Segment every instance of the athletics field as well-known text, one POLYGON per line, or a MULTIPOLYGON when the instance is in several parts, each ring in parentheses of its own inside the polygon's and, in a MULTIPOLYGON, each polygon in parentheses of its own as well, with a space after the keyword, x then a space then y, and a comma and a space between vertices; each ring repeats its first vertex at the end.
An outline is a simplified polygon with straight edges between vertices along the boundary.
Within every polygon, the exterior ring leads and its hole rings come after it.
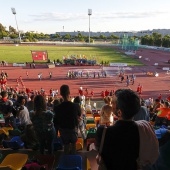
MULTIPOLYGON (((117 74, 119 68, 115 67, 108 67, 108 66, 101 68, 101 65, 93 66, 57 66, 51 69, 43 67, 37 63, 35 69, 30 68, 28 64, 26 67, 13 67, 10 65, 6 67, 1 67, 1 70, 7 71, 9 76, 8 81, 8 86, 16 87, 16 79, 20 76, 22 76, 24 83, 24 87, 33 90, 40 90, 41 86, 48 94, 50 89, 51 88, 60 90, 59 89, 62 84, 68 84, 71 89, 71 96, 78 96, 78 89, 81 85, 84 89, 87 88, 89 92, 92 90, 94 91, 94 98, 101 98, 101 91, 109 90, 115 90, 120 88, 129 88, 136 91, 137 87, 139 83, 143 85, 143 91, 141 97, 146 98, 152 97, 156 98, 161 93, 165 99, 169 94, 170 86, 170 75, 162 68, 166 67, 170 67, 170 66, 167 62, 169 58, 170 54, 169 52, 145 49, 139 49, 136 54, 143 57, 140 59, 134 59, 134 56, 126 56, 121 51, 117 51, 114 47, 72 47, 46 46, 8 46, 4 46, 0 45, 0 60, 4 60, 10 63, 13 62, 25 62, 23 61, 32 62, 30 50, 49 50, 49 57, 51 60, 59 58, 63 55, 74 54, 83 54, 87 56, 94 55, 100 59, 101 56, 103 60, 108 60, 111 62, 130 63, 126 69, 125 67, 125 79, 127 75, 131 76, 132 73, 136 75, 135 85, 131 84, 127 87, 125 81, 122 84, 117 74), (87 71, 96 70, 100 70, 103 69, 107 72, 107 77, 105 78, 102 77, 98 78, 89 77, 88 79, 85 77, 78 79, 68 79, 66 76, 69 70, 80 70, 87 71), (160 75, 158 77, 150 76, 146 74, 148 72, 156 72, 160 75), (42 79, 43 80, 39 81, 37 75, 42 72, 42 79), (52 79, 49 78, 49 72, 53 73, 52 79), (26 74, 27 70, 30 76, 27 78, 26 74), (20 52, 17 50, 22 49, 20 52), (156 62, 159 65, 155 65, 156 62)), ((20 89, 24 88, 20 84, 20 89)))

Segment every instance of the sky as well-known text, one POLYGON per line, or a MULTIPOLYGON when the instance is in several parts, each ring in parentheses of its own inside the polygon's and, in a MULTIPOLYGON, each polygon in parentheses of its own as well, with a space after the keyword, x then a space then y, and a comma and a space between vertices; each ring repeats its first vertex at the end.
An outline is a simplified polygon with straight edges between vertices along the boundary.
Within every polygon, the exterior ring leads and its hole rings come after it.
POLYGON ((10 25, 16 29, 17 29, 15 18, 11 11, 11 8, 15 8, 17 13, 16 16, 17 21, 19 30, 21 30, 25 32, 30 31, 35 31, 41 33, 53 34, 57 32, 89 31, 89 22, 88 9, 92 9, 92 14, 90 17, 90 30, 93 32, 101 32, 132 31, 136 31, 158 29, 170 29, 170 9, 169 11, 170 4, 170 0, 0 0, 4 2, 1 3, 0 16, 0 23, 8 29, 10 25))

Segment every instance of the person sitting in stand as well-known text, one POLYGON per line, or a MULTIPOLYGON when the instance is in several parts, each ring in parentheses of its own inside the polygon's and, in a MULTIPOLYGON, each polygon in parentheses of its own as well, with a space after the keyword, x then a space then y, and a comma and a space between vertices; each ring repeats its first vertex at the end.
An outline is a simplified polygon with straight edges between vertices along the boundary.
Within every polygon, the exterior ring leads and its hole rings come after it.
POLYGON ((99 121, 100 125, 113 125, 113 120, 114 122, 113 117, 113 115, 111 101, 111 97, 107 96, 109 97, 105 97, 104 100, 105 104, 106 105, 102 106, 101 110, 99 114, 100 114, 100 123, 99 121))
POLYGON ((158 126, 160 126, 167 123, 167 117, 170 112, 170 110, 169 106, 170 106, 168 101, 165 101, 163 107, 158 108, 157 111, 158 111, 157 116, 155 121, 155 125, 158 126))

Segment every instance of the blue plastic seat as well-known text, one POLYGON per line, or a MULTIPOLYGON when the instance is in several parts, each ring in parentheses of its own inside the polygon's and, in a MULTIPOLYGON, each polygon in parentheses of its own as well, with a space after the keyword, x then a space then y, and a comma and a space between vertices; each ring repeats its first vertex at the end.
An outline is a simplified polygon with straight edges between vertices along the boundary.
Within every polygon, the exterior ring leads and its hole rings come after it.
POLYGON ((58 166, 56 169, 57 170, 82 170, 82 157, 79 155, 64 155, 62 156, 61 157, 59 161, 58 166))
POLYGON ((164 134, 168 131, 166 128, 160 128, 156 130, 155 131, 155 132, 157 139, 161 139, 164 134))
POLYGON ((24 143, 19 136, 16 136, 14 137, 9 141, 4 140, 2 143, 3 143, 3 147, 6 148, 10 148, 16 150, 22 148, 23 148, 24 144, 24 143))
POLYGON ((157 138, 157 139, 161 139, 162 137, 161 133, 157 132, 155 133, 157 138))

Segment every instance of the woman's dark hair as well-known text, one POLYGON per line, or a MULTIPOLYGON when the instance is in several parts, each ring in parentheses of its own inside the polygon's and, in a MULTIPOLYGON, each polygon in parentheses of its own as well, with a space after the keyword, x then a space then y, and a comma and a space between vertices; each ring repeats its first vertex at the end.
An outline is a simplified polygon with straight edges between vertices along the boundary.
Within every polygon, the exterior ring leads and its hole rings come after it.
POLYGON ((46 109, 46 103, 45 98, 41 95, 37 95, 34 99, 34 109, 36 112, 45 111, 46 109))
POLYGON ((121 110, 123 119, 127 120, 133 118, 134 115, 137 114, 140 109, 141 105, 140 107, 140 99, 137 94, 133 91, 129 89, 120 89, 116 91, 115 94, 117 98, 116 103, 116 108, 121 110))

